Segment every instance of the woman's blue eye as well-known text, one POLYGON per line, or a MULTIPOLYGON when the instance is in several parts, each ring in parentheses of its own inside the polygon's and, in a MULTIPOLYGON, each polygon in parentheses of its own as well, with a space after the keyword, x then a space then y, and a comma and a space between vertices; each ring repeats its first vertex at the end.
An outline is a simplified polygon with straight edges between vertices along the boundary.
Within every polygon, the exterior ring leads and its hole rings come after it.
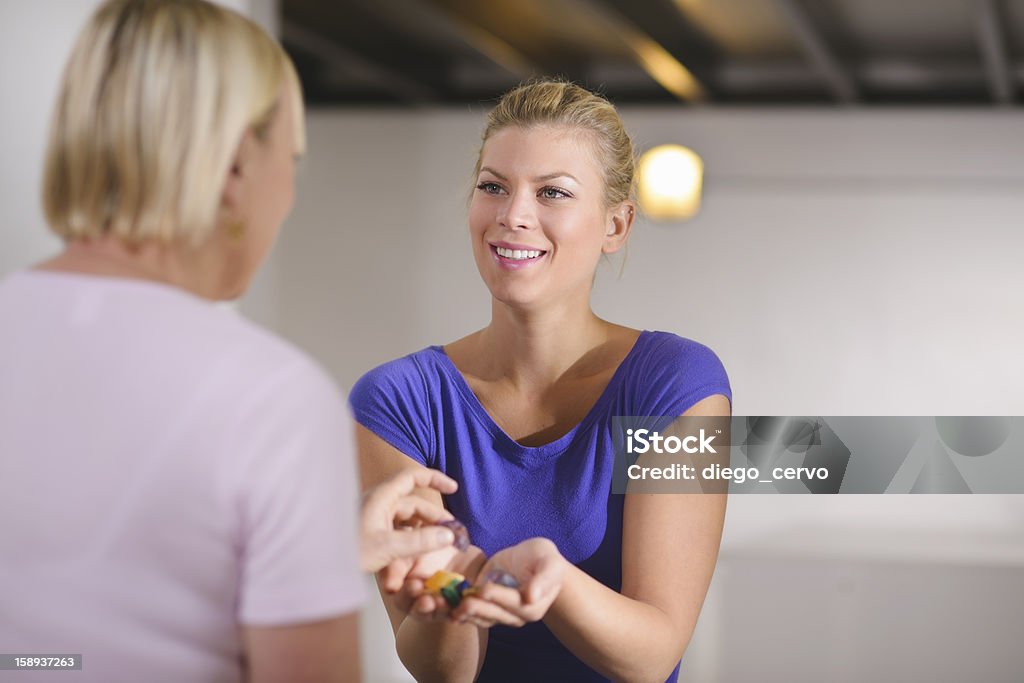
POLYGON ((496 194, 501 191, 500 186, 495 183, 491 182, 481 182, 476 188, 490 194, 496 194))
POLYGON ((548 199, 555 199, 566 198, 570 196, 568 193, 560 189, 552 187, 546 187, 541 190, 541 197, 548 199))

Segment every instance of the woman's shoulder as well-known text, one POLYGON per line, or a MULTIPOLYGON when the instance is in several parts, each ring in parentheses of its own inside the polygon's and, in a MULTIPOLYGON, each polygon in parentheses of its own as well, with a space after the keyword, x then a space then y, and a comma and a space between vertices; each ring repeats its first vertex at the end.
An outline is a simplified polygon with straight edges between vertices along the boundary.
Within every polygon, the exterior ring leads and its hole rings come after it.
POLYGON ((629 380, 638 409, 652 415, 680 414, 693 403, 713 394, 723 394, 731 400, 732 395, 729 379, 722 361, 710 347, 698 341, 669 332, 659 331, 645 331, 638 340, 636 348, 630 359, 629 380))
MULTIPOLYGON (((315 402, 334 409, 343 404, 343 396, 334 378, 321 361, 290 340, 246 317, 236 310, 218 305, 208 305, 204 302, 178 301, 184 314, 180 321, 188 321, 187 329, 179 324, 176 340, 181 348, 164 356, 171 371, 177 366, 191 366, 210 376, 216 376, 223 391, 252 396, 273 395, 278 404, 289 400, 315 402)), ((160 330, 161 323, 152 323, 151 328, 160 330)))
MULTIPOLYGON (((27 269, 13 274, 0 283, 0 297, 20 301, 20 307, 45 308, 46 316, 36 316, 32 331, 58 333, 84 348, 91 345, 113 345, 125 352, 142 348, 160 361, 153 366, 153 372, 161 372, 170 383, 195 384, 195 377, 214 378, 222 384, 230 384, 235 392, 249 392, 273 375, 296 374, 326 380, 330 377, 312 357, 289 341, 248 319, 233 308, 208 301, 175 286, 136 278, 105 276, 73 271, 27 269)), ((121 362, 118 353, 94 360, 121 362)))
POLYGON ((696 340, 665 331, 644 331, 641 336, 644 341, 641 354, 649 364, 656 366, 668 365, 673 366, 713 366, 721 369, 724 373, 724 367, 718 355, 708 346, 696 340))
POLYGON ((443 358, 443 349, 433 346, 376 366, 362 375, 349 392, 349 404, 356 421, 397 449, 425 466, 434 466, 436 451, 434 433, 437 427, 438 414, 434 406, 434 399, 440 387, 443 358))
POLYGON ((364 373, 354 384, 350 394, 350 400, 355 407, 366 401, 375 401, 385 397, 403 397, 407 399, 425 400, 432 392, 431 387, 435 384, 443 351, 439 346, 430 346, 410 354, 382 363, 364 373))

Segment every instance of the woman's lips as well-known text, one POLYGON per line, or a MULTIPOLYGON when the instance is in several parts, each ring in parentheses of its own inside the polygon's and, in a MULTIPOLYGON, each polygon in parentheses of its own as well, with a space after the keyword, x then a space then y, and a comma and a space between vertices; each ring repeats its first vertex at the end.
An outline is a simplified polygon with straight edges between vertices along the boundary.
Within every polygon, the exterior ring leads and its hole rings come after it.
POLYGON ((519 245, 512 245, 505 243, 490 244, 492 256, 500 266, 507 269, 516 270, 536 264, 545 258, 548 252, 519 245))

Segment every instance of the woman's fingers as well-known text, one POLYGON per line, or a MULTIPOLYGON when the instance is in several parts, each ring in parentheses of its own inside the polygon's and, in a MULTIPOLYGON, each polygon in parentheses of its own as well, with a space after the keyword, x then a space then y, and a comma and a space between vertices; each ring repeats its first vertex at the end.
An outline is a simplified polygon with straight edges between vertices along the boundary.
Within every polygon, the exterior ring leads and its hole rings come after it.
POLYGON ((518 590, 500 585, 487 583, 480 586, 474 590, 472 597, 478 598, 495 604, 504 609, 511 611, 519 610, 523 603, 521 594, 518 590))
POLYGON ((386 548, 387 556, 393 560, 405 558, 415 558, 427 553, 450 546, 454 541, 454 534, 448 529, 441 527, 427 526, 414 529, 395 530, 386 537, 386 548))
POLYGON ((432 614, 436 611, 436 605, 431 596, 425 595, 420 595, 415 601, 412 608, 412 611, 421 616, 432 614))
POLYGON ((419 596, 412 605, 408 613, 415 618, 424 621, 434 621, 446 617, 449 613, 448 605, 444 600, 431 595, 424 594, 419 596))
MULTIPOLYGON (((408 504, 403 502, 403 498, 410 498, 417 488, 432 488, 444 494, 453 493, 458 487, 456 482, 439 471, 422 468, 408 468, 401 471, 364 493, 363 512, 371 516, 392 511, 401 506, 408 512, 408 504)), ((422 507, 425 517, 434 521, 447 518, 438 514, 435 508, 422 507)))
POLYGON ((457 482, 440 471, 431 469, 415 469, 414 480, 417 486, 425 488, 432 488, 444 494, 450 494, 455 492, 458 488, 457 482))
POLYGON ((390 563, 383 568, 380 573, 381 584, 388 593, 394 594, 401 590, 409 572, 412 567, 412 562, 407 559, 399 559, 390 563))
POLYGON ((373 572, 383 570, 382 582, 386 590, 393 593, 409 572, 409 565, 389 566, 404 558, 415 558, 452 545, 455 537, 451 530, 436 526, 438 522, 452 519, 452 515, 436 503, 414 494, 416 488, 431 488, 443 493, 451 493, 458 489, 457 482, 438 471, 421 468, 406 468, 368 491, 363 498, 361 513, 361 564, 365 570, 373 572))
POLYGON ((564 564, 559 556, 542 556, 533 567, 533 573, 524 592, 527 604, 535 604, 544 602, 553 593, 557 593, 560 589, 564 573, 564 564))
POLYGON ((458 484, 448 476, 436 470, 418 467, 411 467, 402 470, 376 487, 376 492, 381 499, 391 501, 413 493, 416 488, 430 488, 449 495, 457 490, 458 484))
POLYGON ((396 501, 394 505, 393 521, 397 523, 419 522, 430 523, 453 519, 451 513, 441 506, 419 496, 409 495, 396 501))
POLYGON ((496 624, 518 627, 523 626, 526 622, 522 617, 499 604, 476 596, 471 596, 464 599, 457 609, 451 613, 450 618, 454 621, 462 623, 469 622, 483 628, 488 628, 496 624))

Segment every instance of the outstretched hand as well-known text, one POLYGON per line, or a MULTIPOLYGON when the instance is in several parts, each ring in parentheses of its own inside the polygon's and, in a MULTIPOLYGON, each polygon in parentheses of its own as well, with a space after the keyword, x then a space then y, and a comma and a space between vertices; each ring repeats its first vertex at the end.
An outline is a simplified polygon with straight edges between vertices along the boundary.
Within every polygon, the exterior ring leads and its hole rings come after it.
POLYGON ((474 581, 487 559, 481 549, 471 545, 468 549, 460 552, 453 545, 421 555, 413 560, 404 561, 401 567, 390 565, 378 575, 382 586, 397 607, 411 616, 420 620, 431 621, 448 616, 451 609, 443 597, 425 593, 425 581, 439 571, 453 572, 465 576, 470 582, 474 581))
POLYGON ((503 570, 516 578, 519 584, 517 589, 491 583, 475 584, 476 591, 451 612, 450 618, 461 623, 470 622, 484 629, 497 624, 518 627, 542 619, 560 592, 566 567, 566 561, 553 542, 545 538, 532 538, 500 551, 490 558, 479 570, 478 576, 483 579, 492 570, 503 570))
POLYGON ((403 470, 364 494, 360 518, 361 544, 361 564, 364 571, 373 572, 388 568, 400 584, 404 577, 400 570, 411 566, 411 559, 425 553, 451 546, 455 537, 449 529, 432 525, 439 521, 452 519, 452 515, 441 506, 413 493, 416 488, 432 488, 444 494, 450 494, 457 490, 457 483, 439 471, 421 468, 403 470))

